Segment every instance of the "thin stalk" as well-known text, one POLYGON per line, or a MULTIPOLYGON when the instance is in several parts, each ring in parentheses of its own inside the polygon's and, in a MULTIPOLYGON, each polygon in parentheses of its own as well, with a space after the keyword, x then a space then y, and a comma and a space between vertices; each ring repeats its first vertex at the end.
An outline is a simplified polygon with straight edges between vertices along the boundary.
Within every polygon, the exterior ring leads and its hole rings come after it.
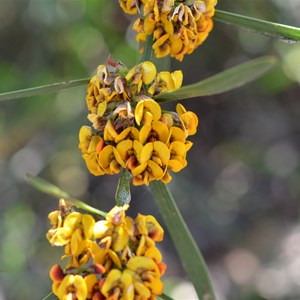
POLYGON ((233 25, 258 33, 268 36, 274 37, 281 40, 288 42, 295 42, 300 40, 300 28, 268 21, 258 19, 220 10, 216 10, 214 17, 214 20, 233 25))
POLYGON ((183 219, 179 210, 171 194, 166 185, 159 181, 154 181, 150 183, 150 188, 157 206, 161 214, 165 224, 169 232, 183 264, 184 268, 195 288, 199 299, 202 300, 214 300, 216 299, 207 267, 205 261, 192 236, 186 224, 183 219))

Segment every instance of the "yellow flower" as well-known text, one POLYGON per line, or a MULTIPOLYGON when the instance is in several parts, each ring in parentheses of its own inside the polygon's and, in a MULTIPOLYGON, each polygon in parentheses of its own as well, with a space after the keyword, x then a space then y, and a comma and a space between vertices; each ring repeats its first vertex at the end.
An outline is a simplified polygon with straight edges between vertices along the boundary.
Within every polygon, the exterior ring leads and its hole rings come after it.
POLYGON ((108 82, 104 79, 107 77, 108 71, 104 65, 100 65, 98 68, 98 74, 94 75, 91 79, 88 88, 88 92, 86 97, 86 101, 88 109, 93 113, 97 113, 102 116, 106 109, 107 103, 113 100, 119 100, 119 93, 114 90, 113 86, 114 82, 108 82), (101 70, 101 75, 99 75, 99 69, 104 69, 105 71, 101 70))
POLYGON ((62 300, 75 299, 82 300, 86 300, 87 298, 87 287, 85 282, 82 276, 78 275, 74 275, 72 274, 70 275, 66 275, 63 280, 60 284, 56 292, 57 292, 57 297, 62 300))
POLYGON ((88 274, 88 275, 84 277, 84 279, 87 289, 87 299, 101 299, 102 297, 102 295, 100 291, 100 281, 97 277, 96 274, 88 274))
POLYGON ((133 300, 134 298, 134 289, 132 281, 132 276, 126 272, 122 273, 119 269, 114 269, 109 272, 109 273, 105 280, 103 285, 101 289, 102 294, 109 299, 116 300, 120 299, 127 300, 133 300))
POLYGON ((181 104, 177 104, 176 109, 176 110, 180 117, 180 119, 182 122, 185 130, 187 131, 188 135, 193 135, 197 132, 198 120, 197 115, 194 113, 190 111, 186 111, 186 109, 181 104))
POLYGON ((159 72, 154 82, 148 90, 148 92, 152 95, 157 95, 172 91, 177 89, 181 87, 182 83, 183 77, 182 71, 176 71, 171 73, 169 72, 159 72))
MULTIPOLYGON (((106 174, 114 175, 120 172, 121 167, 129 169, 133 176, 134 185, 148 184, 153 180, 161 180, 166 183, 170 181, 171 177, 166 169, 178 169, 171 163, 168 167, 168 161, 170 157, 170 145, 173 141, 172 127, 183 128, 186 136, 183 141, 187 149, 191 145, 185 139, 189 133, 195 132, 195 123, 197 119, 190 111, 180 116, 174 112, 164 114, 159 104, 150 97, 177 89, 181 87, 183 77, 181 71, 169 72, 161 72, 157 74, 155 65, 149 61, 142 62, 129 70, 121 64, 109 61, 109 65, 113 66, 113 70, 107 68, 103 65, 98 66, 97 72, 92 78, 88 87, 87 102, 90 113, 87 118, 92 124, 93 129, 87 126, 81 128, 79 134, 79 147, 82 152, 82 156, 90 172, 97 177, 106 174)), ((145 4, 144 11, 150 10, 156 21, 160 20, 165 24, 165 28, 168 35, 173 34, 174 30, 166 16, 175 2, 169 0, 161 1, 136 1, 138 8, 141 3, 145 4), (164 12, 160 12, 163 6, 164 12)), ((130 11, 134 2, 129 1, 122 2, 130 11)), ((154 33, 158 38, 161 27, 157 28, 154 33)), ((179 147, 172 146, 173 153, 179 147)), ((178 156, 175 152, 174 156, 178 156)))
POLYGON ((98 160, 99 164, 106 174, 116 174, 120 172, 120 163, 119 165, 117 158, 116 160, 116 156, 119 156, 119 154, 115 148, 111 145, 106 145, 98 154, 98 160))
POLYGON ((145 97, 141 97, 135 109, 135 118, 137 125, 141 125, 141 121, 144 121, 144 124, 150 124, 155 121, 159 120, 161 116, 161 108, 159 104, 151 98, 144 96, 145 97))
POLYGON ((98 157, 97 150, 101 149, 103 146, 103 141, 101 137, 92 134, 92 128, 87 126, 83 126, 80 130, 79 135, 79 142, 80 140, 79 147, 82 152, 82 156, 85 161, 87 166, 89 170, 93 175, 97 176, 105 174, 105 172, 98 162, 98 157))
POLYGON ((135 141, 133 140, 138 140, 139 134, 139 130, 135 127, 132 126, 125 129, 120 133, 118 135, 114 140, 117 145, 118 146, 120 142, 122 142, 124 140, 130 140, 135 141))
POLYGON ((120 3, 120 7, 124 10, 125 13, 130 14, 136 14, 138 12, 138 8, 137 1, 135 0, 120 0, 119 3, 120 3))
POLYGON ((57 245, 65 245, 65 252, 71 259, 64 272, 59 265, 54 265, 50 271, 50 276, 53 282, 51 291, 60 299, 124 299, 154 299, 162 293, 163 285, 160 278, 164 273, 166 266, 162 261, 162 254, 156 246, 156 242, 160 242, 163 238, 164 232, 162 228, 153 216, 138 214, 135 220, 125 215, 129 205, 120 206, 116 206, 107 213, 106 219, 95 222, 92 216, 75 212, 68 213, 61 223, 57 222, 57 214, 51 214, 51 225, 57 227, 56 235, 60 235, 60 239, 52 237, 57 245))
POLYGON ((95 223, 94 219, 91 215, 87 214, 81 214, 77 212, 71 212, 67 216, 63 222, 62 226, 57 228, 53 228, 49 230, 46 236, 52 246, 65 246, 65 255, 62 257, 70 257, 70 260, 67 266, 67 270, 69 268, 78 267, 88 262, 91 255, 90 247, 91 247, 90 243, 93 238, 93 232, 95 223))
POLYGON ((138 245, 135 252, 137 256, 143 255, 152 258, 158 265, 162 260, 162 256, 159 250, 155 247, 155 243, 163 240, 164 231, 157 221, 153 216, 146 216, 139 214, 138 215, 135 220, 135 225, 137 229, 137 233, 136 237, 138 242, 138 245))
POLYGON ((160 121, 156 121, 149 125, 145 125, 141 128, 139 136, 139 140, 143 145, 147 142, 162 141, 160 142, 166 143, 168 139, 169 135, 169 131, 168 127, 162 122, 160 121))
POLYGON ((108 237, 112 237, 112 242, 111 246, 114 251, 118 252, 124 249, 127 244, 129 240, 129 236, 127 228, 129 222, 127 217, 125 217, 125 212, 130 206, 126 205, 122 207, 115 206, 106 216, 106 220, 102 220, 95 223, 94 230, 94 235, 96 239, 108 237))
POLYGON ((128 82, 129 80, 132 84, 136 84, 138 88, 137 89, 138 92, 140 92, 143 83, 147 85, 151 83, 154 79, 156 75, 156 69, 155 65, 151 62, 149 61, 145 61, 132 68, 127 74, 125 77, 128 82))
POLYGON ((163 284, 160 278, 161 274, 159 269, 157 265, 154 260, 148 257, 144 256, 135 256, 129 260, 126 266, 128 270, 126 270, 130 274, 132 274, 133 282, 136 294, 146 298, 147 300, 151 296, 161 295, 163 291, 163 284))
MULTIPOLYGON (((156 57, 160 58, 168 55, 182 61, 185 54, 191 54, 207 37, 213 26, 212 18, 215 12, 214 8, 218 0, 205 0, 185 1, 163 0, 150 0, 144 5, 143 18, 139 18, 135 21, 132 29, 138 33, 136 39, 139 42, 144 42, 147 35, 153 35, 153 49, 156 57)), ((140 3, 138 5, 140 9, 140 3)))
POLYGON ((57 292, 59 287, 65 276, 64 272, 58 264, 55 264, 51 269, 49 273, 50 277, 51 278, 53 282, 52 286, 52 290, 55 295, 57 295, 57 292))
POLYGON ((143 145, 137 140, 124 140, 120 142, 119 142, 116 148, 119 154, 119 156, 115 156, 119 164, 124 168, 128 168, 130 170, 134 170, 132 169, 136 168, 139 163, 141 152, 143 148, 143 145))
POLYGON ((174 172, 178 172, 182 169, 187 165, 186 156, 187 149, 185 144, 181 142, 177 141, 175 141, 170 144, 170 159, 168 162, 168 169, 172 170, 174 172))
POLYGON ((163 176, 166 171, 168 162, 170 157, 170 152, 166 144, 160 141, 153 141, 155 142, 150 142, 145 145, 142 149, 139 161, 140 165, 135 168, 131 170, 133 177, 133 184, 136 185, 144 184, 148 185, 150 181, 156 180, 160 180, 163 176))

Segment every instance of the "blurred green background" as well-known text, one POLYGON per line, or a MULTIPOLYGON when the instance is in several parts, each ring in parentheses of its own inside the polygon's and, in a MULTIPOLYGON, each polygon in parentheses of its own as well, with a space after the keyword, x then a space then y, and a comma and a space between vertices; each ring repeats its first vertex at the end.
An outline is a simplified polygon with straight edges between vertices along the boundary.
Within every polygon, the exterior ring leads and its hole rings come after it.
MULTIPOLYGON (((189 166, 175 176, 169 186, 187 223, 207 261, 219 300, 274 299, 300 299, 300 225, 299 221, 300 167, 300 88, 300 44, 288 44, 216 22, 209 39, 182 63, 170 61, 171 69, 183 69, 185 84, 194 82, 237 64, 269 53, 279 57, 280 63, 271 73, 257 81, 241 88, 218 96, 193 99, 183 102, 188 109, 197 112, 200 121, 197 135, 193 137, 194 146, 189 153, 189 166)), ((94 177, 88 173, 78 147, 78 130, 84 124, 88 124, 85 102, 85 86, 53 94, 0 103, 0 300, 41 299, 51 290, 51 282, 48 275, 49 268, 59 261, 63 249, 51 248, 45 237, 48 226, 47 214, 57 208, 57 200, 34 189, 26 183, 26 173, 40 176, 90 204, 107 211, 114 205, 114 197, 118 176, 94 177)), ((60 81, 89 77, 98 65, 105 63, 109 54, 131 67, 138 61, 137 48, 130 28, 131 18, 123 14, 116 1, 92 0, 0 0, 0 93, 60 81)), ((260 0, 221 0, 217 8, 300 27, 300 1, 260 0)), ((197 299, 186 277, 167 232, 166 237, 160 248, 168 265, 164 279, 168 293, 178 299, 197 299)), ((129 214, 135 216, 137 212, 155 215, 161 221, 148 188, 132 188, 133 198, 129 214)), ((175 102, 164 106, 174 109, 175 102)), ((169 65, 168 61, 162 60, 161 65, 169 65)))

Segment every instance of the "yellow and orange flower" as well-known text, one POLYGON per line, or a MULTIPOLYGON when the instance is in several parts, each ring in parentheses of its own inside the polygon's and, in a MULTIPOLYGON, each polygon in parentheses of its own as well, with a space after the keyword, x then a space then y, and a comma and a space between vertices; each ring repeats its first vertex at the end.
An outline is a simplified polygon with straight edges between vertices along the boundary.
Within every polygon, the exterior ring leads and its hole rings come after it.
POLYGON ((54 222, 55 217, 51 218, 52 230, 54 230, 53 226, 57 227, 55 234, 47 235, 52 246, 65 246, 65 252, 69 251, 70 261, 63 271, 59 265, 54 265, 50 271, 50 276, 53 282, 52 289, 54 294, 60 299, 154 299, 163 292, 163 284, 160 277, 165 273, 166 266, 163 262, 161 253, 155 243, 163 241, 164 230, 153 216, 139 214, 134 220, 126 215, 127 205, 122 206, 115 206, 106 216, 106 220, 95 221, 92 216, 71 211, 60 224, 54 222), (84 256, 89 257, 84 262, 76 265, 73 261, 82 262, 84 256))
POLYGON ((212 18, 214 14, 217 0, 201 0, 189 1, 181 0, 177 1, 171 0, 157 0, 143 1, 121 0, 120 5, 124 12, 130 14, 134 14, 141 13, 141 17, 136 19, 132 29, 137 32, 136 42, 145 42, 147 35, 153 35, 153 45, 152 47, 157 58, 160 58, 169 55, 182 62, 185 54, 190 54, 200 45, 204 42, 213 27, 213 23, 212 18))
MULTIPOLYGON (((183 77, 181 71, 157 73, 155 65, 149 61, 145 61, 128 70, 123 64, 116 64, 112 70, 103 65, 98 67, 97 74, 93 76, 88 87, 87 104, 90 113, 88 117, 94 127, 84 126, 79 131, 79 147, 88 169, 93 175, 98 176, 106 174, 114 175, 120 172, 121 168, 128 168, 133 176, 133 185, 149 184, 152 180, 161 180, 167 184, 172 178, 169 171, 177 172, 186 166, 186 153, 192 144, 185 139, 190 135, 195 134, 198 122, 197 116, 193 113, 188 111, 181 105, 177 105, 176 112, 164 112, 158 102, 154 101, 154 97, 181 88, 183 77)), ((130 7, 136 2, 129 2, 123 1, 123 5, 130 7)), ((145 1, 145 9, 151 9, 151 5, 145 1)), ((158 11, 155 7, 155 16, 158 11)))

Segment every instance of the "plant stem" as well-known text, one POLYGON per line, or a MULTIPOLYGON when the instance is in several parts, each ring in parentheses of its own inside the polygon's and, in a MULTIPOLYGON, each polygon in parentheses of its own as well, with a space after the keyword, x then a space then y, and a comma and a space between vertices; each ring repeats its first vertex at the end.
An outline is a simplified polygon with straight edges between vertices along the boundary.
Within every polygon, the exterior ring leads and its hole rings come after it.
POLYGON ((119 180, 117 189, 115 197, 116 201, 116 203, 118 206, 122 206, 125 204, 129 204, 131 200, 130 184, 132 176, 128 169, 123 169, 122 172, 121 176, 119 180))

